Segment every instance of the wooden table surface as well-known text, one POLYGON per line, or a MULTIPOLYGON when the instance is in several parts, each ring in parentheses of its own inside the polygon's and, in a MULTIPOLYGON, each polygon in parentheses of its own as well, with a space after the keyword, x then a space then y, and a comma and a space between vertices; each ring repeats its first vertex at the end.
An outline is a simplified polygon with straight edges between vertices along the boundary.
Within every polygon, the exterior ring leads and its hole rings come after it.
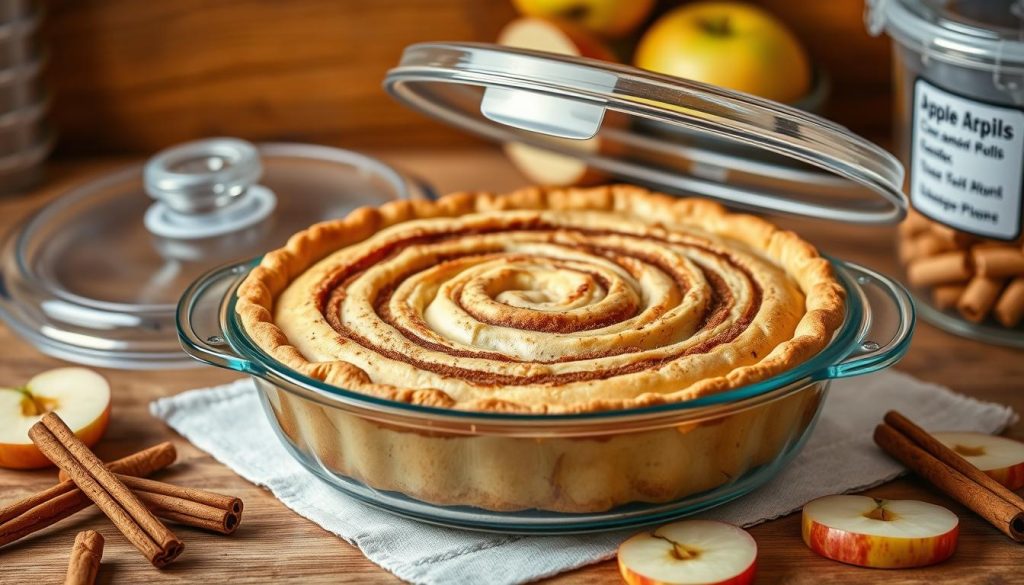
MULTIPOLYGON (((0 551, 0 584, 60 582, 76 530, 95 528, 108 537, 100 583, 178 583, 211 582, 392 583, 398 580, 364 558, 355 548, 285 508, 267 492, 243 480, 151 418, 146 407, 151 400, 193 388, 226 382, 239 376, 208 366, 190 370, 141 372, 105 370, 114 388, 113 422, 97 450, 102 458, 115 458, 163 440, 172 440, 179 449, 179 462, 161 477, 170 481, 238 495, 246 502, 245 522, 232 537, 213 536, 181 526, 175 529, 188 545, 185 555, 163 571, 154 570, 96 510, 83 512, 32 537, 0 551)), ((871 489, 867 494, 889 498, 916 498, 947 506, 962 518, 960 546, 954 557, 942 565, 919 570, 875 571, 847 566, 821 558, 807 549, 800 539, 799 513, 750 529, 760 547, 759 583, 976 583, 995 584, 1023 582, 1024 550, 968 511, 913 478, 871 489)), ((896 368, 983 400, 1000 402, 1024 413, 1024 353, 951 336, 921 323, 909 353, 896 368)), ((478 149, 437 153, 384 151, 380 156, 431 181, 441 192, 468 189, 507 190, 525 182, 496 152, 478 149)), ((867 228, 788 220, 781 222, 798 230, 829 253, 896 274, 892 228, 867 228)), ((0 200, 0 227, 5 231, 47 197, 114 164, 112 160, 53 162, 49 182, 32 196, 0 200)), ((43 355, 0 325, 0 386, 18 386, 35 373, 62 363, 43 355)), ((54 471, 24 472, 0 470, 0 504, 18 499, 52 484, 54 471)), ((567 584, 620 582, 616 566, 610 561, 562 575, 552 582, 567 584)), ((1024 440, 1024 425, 1017 423, 1007 434, 1024 440)))

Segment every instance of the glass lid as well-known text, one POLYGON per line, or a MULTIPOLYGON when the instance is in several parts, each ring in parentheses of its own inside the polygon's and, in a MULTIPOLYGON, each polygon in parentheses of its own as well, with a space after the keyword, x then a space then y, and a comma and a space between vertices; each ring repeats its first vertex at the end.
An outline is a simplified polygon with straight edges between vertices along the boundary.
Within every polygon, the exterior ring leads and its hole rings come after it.
POLYGON ((906 199, 902 192, 903 170, 897 159, 879 147, 822 118, 774 102, 712 86, 606 62, 486 44, 464 43, 424 43, 407 47, 398 66, 388 72, 384 84, 388 92, 405 105, 454 126, 503 144, 576 158, 621 179, 675 193, 708 196, 735 207, 816 217, 855 223, 895 223, 905 215, 906 199), (703 148, 707 141, 758 150, 767 156, 726 156, 721 147, 703 148), (647 131, 651 121, 708 141, 679 139, 647 131))
POLYGON ((319 221, 341 217, 360 205, 378 206, 392 199, 428 196, 422 188, 378 160, 348 151, 315 145, 274 143, 255 145, 237 139, 217 138, 179 145, 159 153, 143 165, 129 167, 72 188, 21 223, 5 240, 0 275, 0 314, 13 329, 44 352, 71 361, 113 368, 164 368, 197 364, 181 351, 175 328, 176 303, 189 284, 209 269, 227 262, 252 257, 284 244, 292 234, 319 221))
POLYGON ((933 57, 963 66, 995 70, 1010 69, 1017 75, 1024 66, 1024 0, 870 0, 867 23, 870 31, 875 35, 885 30, 902 42, 918 47, 933 57))

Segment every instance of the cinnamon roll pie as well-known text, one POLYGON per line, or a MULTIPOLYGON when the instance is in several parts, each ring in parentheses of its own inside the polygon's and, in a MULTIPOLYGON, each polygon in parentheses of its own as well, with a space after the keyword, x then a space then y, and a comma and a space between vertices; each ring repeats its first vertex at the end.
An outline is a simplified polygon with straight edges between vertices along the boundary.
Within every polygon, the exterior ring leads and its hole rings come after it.
MULTIPOLYGON (((672 198, 627 185, 586 189, 551 190, 532 188, 505 195, 456 193, 436 201, 400 201, 355 211, 344 219, 315 225, 264 257, 239 289, 236 309, 249 336, 277 361, 329 385, 398 402, 461 410, 543 414, 564 414, 638 408, 682 401, 750 384, 791 369, 825 347, 844 317, 843 291, 826 260, 796 235, 753 216, 731 213, 706 200, 672 198)), ((495 509, 539 508, 572 511, 599 510, 630 501, 662 501, 711 487, 773 455, 781 448, 770 425, 809 424, 807 397, 697 432, 670 429, 660 440, 640 433, 607 440, 599 450, 637 460, 637 449, 659 449, 680 461, 680 449, 714 449, 723 439, 754 432, 758 439, 716 454, 708 469, 666 467, 608 471, 626 479, 596 494, 591 480, 567 480, 574 465, 591 466, 578 477, 593 477, 595 465, 617 465, 613 458, 598 464, 585 441, 561 440, 525 447, 402 431, 358 419, 346 420, 312 402, 275 391, 269 399, 284 433, 331 469, 381 489, 394 489, 431 502, 470 504, 495 509), (494 466, 535 466, 541 486, 511 485, 464 466, 485 459, 494 466)))
POLYGON ((313 377, 347 389, 406 402, 461 409, 545 413, 563 413, 628 408, 685 400, 755 382, 792 367, 825 346, 842 317, 842 292, 827 262, 806 242, 755 217, 728 213, 712 202, 651 194, 631 186, 549 192, 532 188, 505 196, 458 194, 435 202, 399 201, 377 209, 359 209, 344 220, 318 225, 294 237, 284 249, 269 253, 242 288, 238 308, 248 330, 261 346, 282 362, 313 377))

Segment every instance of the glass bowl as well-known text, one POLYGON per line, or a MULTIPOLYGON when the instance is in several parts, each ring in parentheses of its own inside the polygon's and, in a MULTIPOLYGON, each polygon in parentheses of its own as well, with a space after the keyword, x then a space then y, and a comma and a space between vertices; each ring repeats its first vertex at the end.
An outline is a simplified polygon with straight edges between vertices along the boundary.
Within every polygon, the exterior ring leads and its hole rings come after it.
POLYGON ((758 383, 687 402, 638 409, 566 415, 532 415, 459 411, 393 402, 326 385, 285 367, 259 348, 239 325, 234 309, 237 287, 259 260, 227 265, 203 275, 183 295, 178 308, 178 329, 185 351, 197 360, 252 375, 269 421, 286 449, 312 472, 340 490, 367 503, 418 520, 455 527, 506 533, 579 533, 628 527, 667 520, 705 510, 742 496, 768 481, 794 457, 810 434, 832 380, 877 371, 897 362, 909 345, 915 319, 912 302, 901 284, 856 264, 831 260, 848 296, 845 321, 828 346, 816 356, 793 369, 758 383))

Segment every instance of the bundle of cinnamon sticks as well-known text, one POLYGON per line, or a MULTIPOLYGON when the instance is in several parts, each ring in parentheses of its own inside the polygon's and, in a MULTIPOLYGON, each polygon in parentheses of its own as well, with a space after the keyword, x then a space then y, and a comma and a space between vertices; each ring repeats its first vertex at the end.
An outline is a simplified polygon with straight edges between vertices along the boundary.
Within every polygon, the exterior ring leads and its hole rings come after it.
POLYGON ((899 255, 901 262, 907 266, 907 277, 911 285, 930 290, 932 304, 942 310, 955 310, 966 320, 979 323, 991 316, 995 322, 1007 328, 1014 328, 1024 320, 1024 251, 1021 240, 1006 242, 983 240, 930 220, 919 213, 911 211, 899 229, 900 236, 899 255))
MULTIPOLYGON (((171 465, 177 457, 172 443, 162 443, 105 465, 84 445, 55 413, 49 413, 30 429, 29 435, 41 452, 61 469, 61 483, 0 509, 0 547, 8 544, 53 524, 95 504, 130 542, 156 567, 161 568, 174 560, 183 550, 183 543, 160 519, 224 534, 231 534, 240 524, 243 505, 239 498, 183 487, 143 478, 171 465)), ((94 560, 97 567, 103 548, 103 537, 94 532, 79 535, 69 563, 68 582, 92 582, 88 576, 94 560)))
POLYGON ((920 427, 896 411, 889 411, 884 418, 884 423, 877 426, 874 435, 875 442, 885 451, 952 498, 974 511, 1015 541, 1024 543, 1024 499, 993 479, 920 427))

